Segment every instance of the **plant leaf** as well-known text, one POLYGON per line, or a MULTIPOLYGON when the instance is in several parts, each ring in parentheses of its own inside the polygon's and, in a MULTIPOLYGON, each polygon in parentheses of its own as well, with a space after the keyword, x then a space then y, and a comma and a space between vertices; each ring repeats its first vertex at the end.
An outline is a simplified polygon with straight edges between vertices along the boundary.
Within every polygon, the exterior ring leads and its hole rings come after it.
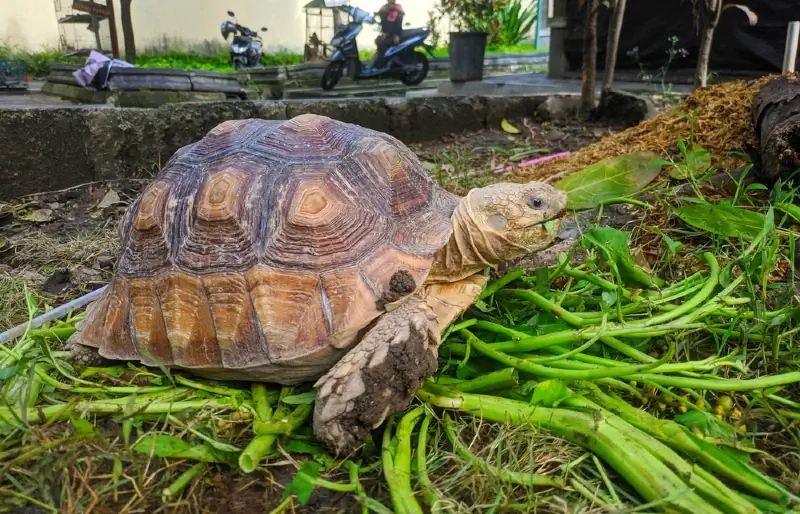
POLYGON ((325 453, 324 447, 295 439, 290 439, 287 443, 282 445, 283 449, 290 454, 305 453, 305 454, 318 455, 325 453))
POLYGON ((740 4, 727 4, 723 6, 722 11, 724 11, 729 8, 737 8, 744 12, 747 16, 749 25, 752 26, 756 25, 758 21, 758 16, 748 6, 740 4))
POLYGON ((687 224, 711 233, 728 237, 736 237, 741 236, 747 239, 751 239, 759 235, 765 223, 765 216, 760 213, 739 208, 714 204, 698 204, 696 205, 684 206, 676 209, 676 214, 687 224))
POLYGON ((711 414, 707 412, 697 409, 692 409, 683 414, 675 417, 674 420, 692 430, 697 430, 705 436, 715 438, 731 441, 735 441, 735 430, 730 424, 720 421, 711 414))
POLYGON ((691 148, 693 150, 686 152, 684 161, 675 164, 670 172, 670 177, 677 180, 685 179, 690 176, 696 176, 705 172, 710 168, 712 163, 710 152, 696 145, 691 148))
POLYGON ((655 280, 636 264, 628 246, 628 234, 612 227, 596 227, 584 235, 584 239, 588 241, 604 254, 605 259, 611 267, 615 269, 622 281, 629 285, 634 285, 638 287, 651 287, 657 285, 655 280))
POLYGON ((123 203, 120 198, 117 192, 110 188, 95 208, 102 210, 117 204, 123 203))
POLYGON ((179 438, 165 434, 157 434, 153 437, 146 437, 140 440, 133 449, 138 452, 148 454, 152 452, 156 455, 163 458, 180 458, 212 463, 230 463, 236 460, 232 457, 237 454, 221 451, 216 449, 208 443, 204 443, 200 445, 194 446, 179 438))
POLYGON ((310 404, 314 402, 316 398, 316 391, 312 390, 304 393, 294 395, 290 395, 285 397, 280 401, 283 403, 293 405, 310 404))
POLYGON ((661 163, 658 159, 657 155, 651 152, 636 152, 602 160, 583 169, 567 176, 559 181, 554 185, 568 193, 568 208, 576 210, 590 209, 596 207, 606 200, 632 195, 646 186, 658 176, 661 170, 661 163))
POLYGON ((520 130, 515 127, 508 122, 507 120, 503 119, 501 122, 501 127, 506 133, 515 134, 519 134, 520 130))
POLYGON ((177 457, 183 453, 191 449, 191 445, 182 439, 166 434, 157 434, 152 437, 143 438, 134 448, 135 451, 148 454, 152 452, 159 457, 177 457))
POLYGON ((34 210, 19 217, 19 219, 32 222, 39 223, 43 223, 48 222, 53 220, 53 211, 50 209, 37 209, 39 210, 34 210))
POLYGON ((287 498, 290 494, 294 494, 302 505, 306 505, 315 487, 315 482, 322 467, 320 463, 312 460, 304 463, 297 473, 293 480, 286 487, 283 494, 283 499, 287 498))
POLYGON ((0 380, 6 380, 17 374, 18 370, 18 367, 14 367, 4 368, 0 368, 0 380))
POLYGON ((775 203, 774 208, 792 217, 795 221, 800 222, 800 206, 792 204, 782 203, 775 203))
POLYGON ((96 427, 86 420, 79 418, 71 417, 70 421, 74 428, 76 434, 92 434, 96 432, 96 427))
POLYGON ((553 379, 541 382, 535 387, 530 403, 534 405, 541 405, 547 407, 555 407, 562 401, 572 395, 565 384, 562 380, 553 379))

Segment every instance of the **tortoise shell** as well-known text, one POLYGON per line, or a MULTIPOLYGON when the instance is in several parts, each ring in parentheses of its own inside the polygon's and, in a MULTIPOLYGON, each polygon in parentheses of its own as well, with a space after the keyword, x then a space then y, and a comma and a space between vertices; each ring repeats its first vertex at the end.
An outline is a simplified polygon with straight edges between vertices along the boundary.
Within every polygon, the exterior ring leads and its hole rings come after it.
POLYGON ((360 332, 383 312, 380 301, 396 271, 408 271, 418 287, 426 278, 435 253, 451 235, 451 217, 459 198, 441 189, 428 175, 413 153, 393 136, 316 115, 302 115, 287 121, 241 120, 223 122, 198 141, 179 150, 130 207, 121 225, 122 248, 115 272, 107 291, 90 309, 75 341, 98 349, 101 356, 111 359, 138 360, 146 365, 185 368, 213 378, 260 380, 294 383, 320 376, 354 344, 360 332))

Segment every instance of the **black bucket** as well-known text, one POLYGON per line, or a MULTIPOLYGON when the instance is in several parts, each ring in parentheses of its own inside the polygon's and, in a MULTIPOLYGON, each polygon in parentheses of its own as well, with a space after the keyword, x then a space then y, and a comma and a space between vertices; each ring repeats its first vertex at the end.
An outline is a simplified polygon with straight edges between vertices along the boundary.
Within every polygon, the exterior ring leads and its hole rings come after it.
POLYGON ((483 80, 484 59, 488 36, 487 32, 451 32, 448 46, 450 73, 450 81, 455 82, 478 81, 483 80))

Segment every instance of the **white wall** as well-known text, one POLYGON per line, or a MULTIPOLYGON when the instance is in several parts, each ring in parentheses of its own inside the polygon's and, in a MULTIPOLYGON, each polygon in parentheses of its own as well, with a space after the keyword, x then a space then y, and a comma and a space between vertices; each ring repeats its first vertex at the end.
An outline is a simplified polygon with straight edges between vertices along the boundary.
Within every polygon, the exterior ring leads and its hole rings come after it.
POLYGON ((25 50, 32 51, 40 50, 46 47, 57 48, 59 41, 59 36, 53 0, 0 0, 0 42, 17 45, 25 50))

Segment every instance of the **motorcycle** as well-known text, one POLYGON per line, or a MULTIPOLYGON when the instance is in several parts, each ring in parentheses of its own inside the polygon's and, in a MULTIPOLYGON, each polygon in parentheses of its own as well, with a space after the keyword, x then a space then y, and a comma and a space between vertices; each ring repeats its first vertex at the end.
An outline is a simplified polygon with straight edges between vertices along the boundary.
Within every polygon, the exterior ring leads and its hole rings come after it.
MULTIPOLYGON (((230 34, 235 34, 231 46, 231 65, 237 70, 247 67, 254 67, 260 65, 261 62, 263 41, 258 32, 252 30, 239 24, 231 10, 226 13, 235 20, 224 20, 221 25, 221 32, 223 37, 227 41, 230 34)), ((260 32, 266 32, 268 28, 262 27, 260 32)))
POLYGON ((376 24, 375 16, 357 7, 329 5, 335 2, 326 0, 326 5, 347 13, 350 23, 335 26, 330 46, 334 48, 330 61, 320 81, 322 89, 327 91, 334 88, 346 71, 348 76, 354 81, 381 78, 397 79, 409 86, 419 85, 427 76, 429 65, 427 57, 421 52, 415 50, 419 47, 424 48, 433 57, 432 47, 424 42, 431 33, 430 27, 402 31, 399 43, 387 48, 381 67, 375 68, 360 61, 356 37, 362 31, 364 23, 376 24))

